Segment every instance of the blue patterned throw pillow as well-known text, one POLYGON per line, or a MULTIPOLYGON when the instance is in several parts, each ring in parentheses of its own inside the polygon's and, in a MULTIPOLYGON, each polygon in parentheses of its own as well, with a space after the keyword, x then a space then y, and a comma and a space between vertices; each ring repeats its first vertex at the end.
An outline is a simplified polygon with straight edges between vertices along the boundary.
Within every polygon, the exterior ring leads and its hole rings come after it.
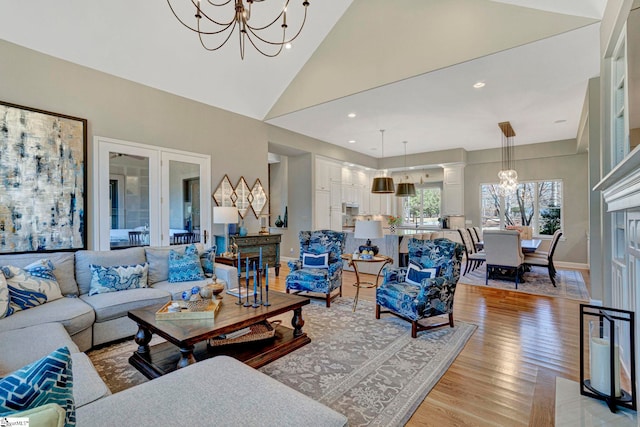
POLYGON ((438 268, 420 268, 422 267, 413 263, 410 263, 407 271, 406 278, 406 282, 416 285, 420 285, 423 279, 428 278, 437 277, 438 268))
POLYGON ((0 267, 0 271, 4 274, 7 282, 10 302, 9 315, 17 311, 24 310, 61 298, 62 294, 58 283, 53 272, 55 268, 49 259, 41 259, 22 268, 9 265, 0 267))
POLYGON ((205 274, 211 275, 215 272, 214 265, 215 256, 217 248, 214 244, 213 246, 204 251, 204 252, 200 257, 201 262, 203 270, 205 274))
POLYGON ((205 278, 199 258, 197 249, 194 244, 187 247, 182 255, 173 250, 170 250, 169 257, 169 273, 168 282, 173 283, 200 280, 204 280, 205 278))
POLYGON ((75 426, 75 407, 72 388, 73 384, 72 365, 69 349, 66 347, 62 347, 41 359, 0 379, 0 417, 9 416, 13 413, 41 406, 50 403, 56 403, 66 410, 65 426, 75 426))
POLYGON ((104 293, 147 287, 147 283, 149 264, 145 262, 141 264, 106 267, 90 264, 91 274, 91 278, 89 296, 104 293))
POLYGON ((328 264, 328 260, 329 254, 327 253, 317 254, 307 253, 303 253, 303 268, 327 269, 329 268, 328 264))

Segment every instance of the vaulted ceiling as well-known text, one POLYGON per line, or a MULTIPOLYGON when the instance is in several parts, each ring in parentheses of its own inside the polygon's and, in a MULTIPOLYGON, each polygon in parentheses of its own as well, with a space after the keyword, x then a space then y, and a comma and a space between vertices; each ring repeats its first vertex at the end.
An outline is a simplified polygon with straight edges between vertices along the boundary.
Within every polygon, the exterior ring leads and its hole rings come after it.
MULTIPOLYGON (((282 127, 379 158, 380 129, 385 128, 385 156, 402 155, 404 140, 410 153, 461 147, 470 150, 500 146, 498 122, 510 120, 516 132, 516 145, 575 138, 588 79, 599 74, 599 22, 607 0, 321 0, 311 0, 307 23, 293 47, 275 58, 262 57, 249 46, 244 60, 240 59, 236 38, 217 52, 206 52, 193 34, 178 23, 166 3, 137 0, 113 0, 108 2, 26 0, 0 3, 0 38, 56 57, 282 127), (485 82, 484 88, 473 89, 475 82, 485 82)), ((283 1, 267 0, 254 4, 253 16, 271 14, 283 1)), ((302 0, 293 0, 288 7, 288 21, 293 28, 300 15, 302 0)))

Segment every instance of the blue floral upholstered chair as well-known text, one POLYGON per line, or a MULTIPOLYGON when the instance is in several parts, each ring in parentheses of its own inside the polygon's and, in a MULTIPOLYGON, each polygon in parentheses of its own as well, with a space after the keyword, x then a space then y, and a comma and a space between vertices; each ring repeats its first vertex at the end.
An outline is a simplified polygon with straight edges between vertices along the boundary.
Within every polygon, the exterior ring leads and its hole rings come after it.
POLYGON ((384 277, 382 285, 376 290, 376 318, 380 319, 380 313, 391 313, 412 323, 411 337, 417 338, 417 332, 445 325, 454 326, 453 313, 454 292, 460 276, 460 269, 463 252, 463 245, 443 238, 432 240, 410 239, 408 246, 409 254, 409 265, 405 268, 387 267, 384 271, 384 277), (448 322, 424 325, 417 322, 422 319, 439 315, 448 315, 448 322), (382 312, 381 307, 388 309, 382 312))
POLYGON ((286 279, 286 292, 308 292, 325 294, 326 306, 330 307, 331 300, 337 296, 342 296, 342 280, 343 262, 341 258, 345 244, 345 233, 329 230, 321 230, 317 231, 303 231, 299 232, 300 250, 300 259, 288 262, 290 272, 286 279), (339 289, 338 295, 331 296, 332 291, 339 289))

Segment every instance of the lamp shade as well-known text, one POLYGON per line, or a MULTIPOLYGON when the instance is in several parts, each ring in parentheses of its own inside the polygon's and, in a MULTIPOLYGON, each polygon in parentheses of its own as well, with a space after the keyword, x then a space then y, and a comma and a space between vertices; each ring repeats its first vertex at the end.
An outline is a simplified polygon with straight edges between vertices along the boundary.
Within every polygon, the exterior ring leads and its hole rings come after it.
POLYGON ((404 197, 415 196, 416 194, 415 187, 413 183, 399 183, 397 186, 396 194, 394 194, 398 197, 404 197))
POLYGON ((230 224, 237 223, 238 219, 238 211, 236 207, 213 207, 213 222, 217 224, 230 224))
POLYGON ((354 238, 359 239, 367 239, 366 245, 359 246, 359 251, 362 252, 365 250, 372 250, 377 256, 379 249, 377 246, 371 244, 371 239, 383 238, 383 232, 382 225, 381 221, 356 221, 355 226, 354 238))
POLYGON ((382 194, 387 194, 394 193, 394 183, 392 177, 377 177, 373 179, 371 190, 371 193, 382 194))

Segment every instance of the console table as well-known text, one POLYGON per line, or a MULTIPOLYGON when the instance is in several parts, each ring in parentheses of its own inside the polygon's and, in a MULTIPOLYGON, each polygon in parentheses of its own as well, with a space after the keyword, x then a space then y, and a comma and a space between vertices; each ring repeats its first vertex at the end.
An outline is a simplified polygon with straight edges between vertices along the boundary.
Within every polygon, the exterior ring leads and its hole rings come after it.
MULTIPOLYGON (((280 264, 280 252, 281 234, 249 234, 245 236, 233 235, 229 235, 230 243, 237 245, 238 250, 241 254, 241 258, 259 256, 260 247, 262 246, 263 264, 268 263, 270 267, 275 267, 276 276, 279 276, 280 264)), ((216 242, 218 237, 225 238, 222 236, 216 236, 216 242)))

